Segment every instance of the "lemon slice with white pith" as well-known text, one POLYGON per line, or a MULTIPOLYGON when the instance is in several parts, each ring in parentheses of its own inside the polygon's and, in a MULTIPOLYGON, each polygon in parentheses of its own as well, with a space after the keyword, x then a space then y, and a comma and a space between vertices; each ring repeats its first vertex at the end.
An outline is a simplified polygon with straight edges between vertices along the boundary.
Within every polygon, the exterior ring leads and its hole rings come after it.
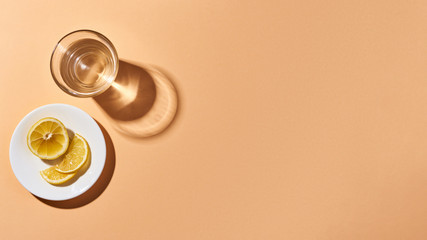
POLYGON ((55 159, 65 153, 68 147, 69 143, 69 139, 68 135, 67 130, 60 120, 51 117, 47 117, 40 120, 33 125, 29 131, 27 137, 27 144, 31 152, 38 157, 42 159, 49 160, 55 159))

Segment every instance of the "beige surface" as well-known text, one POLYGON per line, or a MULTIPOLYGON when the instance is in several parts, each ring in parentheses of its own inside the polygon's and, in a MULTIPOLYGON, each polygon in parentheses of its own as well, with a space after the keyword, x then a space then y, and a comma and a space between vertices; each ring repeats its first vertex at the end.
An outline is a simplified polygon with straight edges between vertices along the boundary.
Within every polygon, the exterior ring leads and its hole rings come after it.
POLYGON ((0 9, 1 45, 0 72, 1 119, 0 124, 0 239, 41 239, 45 236, 59 236, 63 239, 345 239, 427 239, 427 67, 427 2, 421 1, 182 1, 3 1, 0 9), (62 93, 53 82, 49 70, 50 54, 57 40, 66 33, 81 28, 93 29, 105 34, 115 44, 121 59, 143 64, 153 64, 167 71, 175 84, 179 97, 179 112, 172 125, 163 134, 147 139, 130 138, 118 132, 112 122, 93 99, 77 99, 62 93), (85 110, 104 126, 112 141, 109 152, 112 163, 87 203, 55 203, 39 200, 24 189, 15 178, 9 163, 9 142, 16 124, 32 109, 50 103, 67 103, 85 110))

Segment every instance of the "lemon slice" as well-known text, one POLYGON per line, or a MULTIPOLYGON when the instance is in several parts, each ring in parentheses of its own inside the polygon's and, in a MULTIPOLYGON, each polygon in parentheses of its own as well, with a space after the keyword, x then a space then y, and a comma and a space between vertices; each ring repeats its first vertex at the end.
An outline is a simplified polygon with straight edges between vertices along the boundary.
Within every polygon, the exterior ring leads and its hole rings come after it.
POLYGON ((31 152, 41 159, 51 160, 57 158, 66 152, 69 142, 69 138, 65 127, 62 122, 55 118, 49 117, 41 119, 32 126, 27 135, 27 144, 31 152))
POLYGON ((53 166, 41 171, 40 172, 41 175, 43 179, 44 179, 49 183, 54 185, 58 185, 64 183, 68 181, 74 177, 76 173, 61 173, 55 170, 55 167, 53 166))
POLYGON ((86 140, 80 135, 76 133, 72 140, 67 152, 66 153, 62 161, 56 166, 56 170, 59 172, 64 173, 71 173, 76 171, 80 169, 86 162, 89 156, 90 151, 86 140))

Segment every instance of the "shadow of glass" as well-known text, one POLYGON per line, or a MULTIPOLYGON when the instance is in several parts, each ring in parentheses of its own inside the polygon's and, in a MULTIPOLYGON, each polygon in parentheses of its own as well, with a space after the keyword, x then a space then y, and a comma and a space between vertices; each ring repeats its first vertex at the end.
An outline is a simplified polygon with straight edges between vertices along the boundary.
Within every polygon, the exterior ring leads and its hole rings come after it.
MULTIPOLYGON (((65 209, 69 209, 81 207, 90 203, 96 199, 102 194, 109 184, 112 178, 114 172, 115 166, 115 151, 113 143, 108 133, 104 127, 97 121, 96 121, 100 128, 104 136, 107 151, 106 156, 106 160, 103 171, 98 179, 93 186, 84 193, 72 199, 61 201, 56 201, 48 200, 32 195, 42 202, 53 207, 65 209)), ((84 167, 90 167, 88 165, 84 167)))
POLYGON ((153 105, 156 95, 156 89, 154 81, 147 71, 129 63, 120 60, 120 69, 113 85, 102 94, 98 96, 94 97, 95 100, 102 109, 114 120, 127 121, 138 119, 147 113, 153 105))
POLYGON ((160 133, 170 126, 176 116, 178 105, 178 98, 175 86, 171 82, 170 77, 158 69, 152 66, 139 66, 120 59, 118 75, 112 86, 103 93, 93 98, 97 104, 101 107, 111 120, 113 127, 123 134, 129 136, 140 138, 150 137, 160 133))

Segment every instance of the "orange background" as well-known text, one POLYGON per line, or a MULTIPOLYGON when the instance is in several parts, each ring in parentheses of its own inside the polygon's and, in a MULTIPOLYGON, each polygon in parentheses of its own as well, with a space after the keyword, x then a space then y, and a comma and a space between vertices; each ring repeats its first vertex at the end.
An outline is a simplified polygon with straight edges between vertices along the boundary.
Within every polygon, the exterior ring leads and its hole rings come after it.
POLYGON ((1 109, 0 132, 0 238, 5 239, 39 239, 56 236, 64 239, 427 239, 427 1, 354 0, 346 1, 331 0, 321 1, 84 1, 72 1, 3 1, 0 10, 0 82, 1 109), (82 28, 93 29, 105 34, 116 46, 120 58, 139 63, 159 66, 170 74, 179 96, 178 114, 166 132, 150 138, 131 138, 116 131, 108 117, 94 100, 74 98, 63 93, 53 82, 49 68, 50 54, 57 41, 68 32, 82 28), (26 114, 37 107, 52 103, 64 103, 76 106, 87 112, 103 126, 111 139, 110 154, 114 161, 109 166, 110 176, 98 183, 88 202, 82 204, 74 202, 58 203, 38 199, 23 188, 13 174, 9 161, 9 143, 15 127, 26 114))

